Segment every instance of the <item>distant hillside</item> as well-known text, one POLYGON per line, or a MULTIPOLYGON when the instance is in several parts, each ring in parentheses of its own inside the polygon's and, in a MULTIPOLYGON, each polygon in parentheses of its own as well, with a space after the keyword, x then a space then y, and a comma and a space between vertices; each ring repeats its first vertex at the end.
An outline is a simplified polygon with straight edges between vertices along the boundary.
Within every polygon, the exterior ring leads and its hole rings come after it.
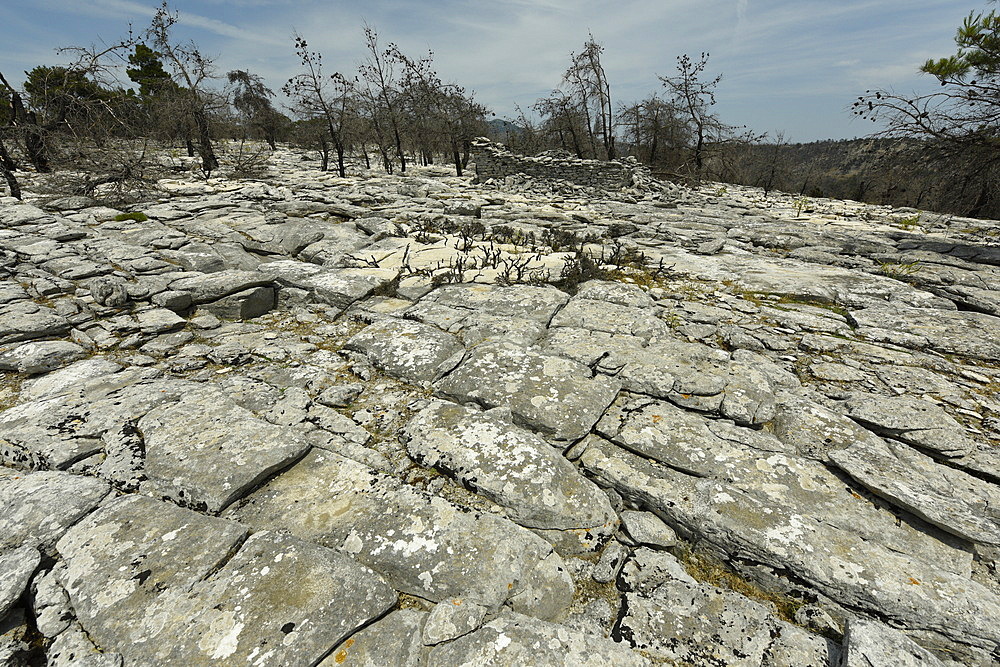
POLYGON ((863 138, 848 140, 832 140, 782 145, 766 144, 736 146, 722 154, 714 168, 721 180, 813 197, 830 197, 979 217, 1000 218, 1000 194, 995 186, 998 176, 959 151, 948 152, 943 146, 914 139, 863 138))

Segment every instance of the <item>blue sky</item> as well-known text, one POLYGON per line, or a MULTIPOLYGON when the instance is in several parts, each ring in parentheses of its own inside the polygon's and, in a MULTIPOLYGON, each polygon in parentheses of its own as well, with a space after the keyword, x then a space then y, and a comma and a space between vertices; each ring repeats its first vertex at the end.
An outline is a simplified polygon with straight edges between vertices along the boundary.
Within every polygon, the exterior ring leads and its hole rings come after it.
MULTIPOLYGON (((526 108, 558 84, 572 51, 579 49, 590 30, 605 47, 604 62, 616 101, 633 101, 658 89, 657 75, 672 75, 677 54, 710 52, 710 74, 722 73, 717 109, 724 121, 764 132, 784 131, 790 141, 862 136, 873 130, 869 124, 853 120, 845 108, 867 88, 888 87, 900 92, 930 88, 933 82, 915 72, 922 61, 954 53, 954 32, 968 12, 989 7, 984 0, 530 0, 366 0, 176 0, 170 4, 181 13, 176 36, 194 40, 207 55, 215 56, 220 75, 236 67, 258 72, 275 91, 298 70, 290 35, 297 30, 321 53, 329 70, 353 71, 364 55, 361 25, 365 21, 377 28, 383 40, 395 42, 414 57, 432 48, 441 77, 464 85, 499 116, 512 116, 515 103, 526 108)), ((140 33, 158 3, 151 0, 0 0, 0 70, 11 80, 22 81, 23 71, 37 65, 65 62, 55 47, 118 41, 132 28, 140 33)))

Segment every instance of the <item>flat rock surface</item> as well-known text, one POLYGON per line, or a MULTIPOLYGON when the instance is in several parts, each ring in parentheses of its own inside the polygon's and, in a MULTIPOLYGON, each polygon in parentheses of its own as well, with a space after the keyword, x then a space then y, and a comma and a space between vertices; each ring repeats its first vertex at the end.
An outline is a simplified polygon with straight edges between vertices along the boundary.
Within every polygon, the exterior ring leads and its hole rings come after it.
POLYGON ((488 605, 497 605, 516 593, 540 559, 550 552, 552 547, 528 531, 494 515, 465 512, 445 500, 423 494, 368 467, 332 453, 315 450, 293 468, 248 497, 246 503, 226 515, 258 529, 280 529, 325 546, 340 549, 375 570, 401 591, 436 601, 450 597, 465 596, 488 605))
POLYGON ((599 535, 612 530, 617 520, 605 494, 576 470, 557 450, 532 432, 515 426, 500 414, 464 408, 447 402, 439 402, 424 409, 409 424, 406 431, 408 452, 427 467, 437 467, 448 472, 464 483, 475 486, 479 492, 508 509, 513 520, 527 527, 558 530, 589 529, 599 535))
MULTIPOLYGON (((164 151, 149 154, 166 169, 125 211, 106 205, 101 187, 89 198, 52 195, 66 175, 18 171, 25 200, 0 200, 0 663, 98 666, 179 664, 340 665, 635 665, 668 661, 699 666, 984 665, 1000 662, 1000 346, 1000 260, 997 223, 816 197, 805 208, 791 195, 732 185, 683 186, 655 181, 639 168, 630 186, 609 191, 557 179, 456 177, 448 164, 412 165, 397 175, 349 159, 346 178, 321 170, 313 152, 285 146, 264 150, 259 178, 233 178, 230 150, 219 147, 223 165, 207 180, 164 151)), ((536 163, 559 173, 574 161, 545 154, 536 163)))
POLYGON ((575 362, 511 344, 480 344, 459 367, 437 385, 438 394, 466 403, 476 403, 486 408, 508 407, 518 422, 541 431, 556 440, 570 441, 583 438, 617 394, 619 387, 617 380, 592 377, 589 368, 575 362))

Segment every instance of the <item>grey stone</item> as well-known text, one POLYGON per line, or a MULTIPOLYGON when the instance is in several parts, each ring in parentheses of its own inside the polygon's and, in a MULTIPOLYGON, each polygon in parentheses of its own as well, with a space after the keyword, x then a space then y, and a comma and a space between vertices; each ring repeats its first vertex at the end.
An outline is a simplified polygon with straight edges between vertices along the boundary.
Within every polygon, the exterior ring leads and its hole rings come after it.
POLYGON ((340 308, 345 309, 356 301, 361 300, 380 290, 386 290, 398 277, 398 271, 386 269, 348 269, 327 270, 311 276, 298 285, 310 290, 318 301, 340 308))
POLYGON ((933 654, 916 643, 899 630, 873 620, 856 617, 848 621, 844 638, 843 667, 944 667, 944 663, 933 654))
POLYGON ((28 375, 34 375, 48 372, 68 365, 86 356, 87 352, 79 345, 66 341, 36 341, 21 344, 0 352, 0 370, 14 371, 28 375))
POLYGON ((170 283, 170 290, 189 292, 195 305, 217 301, 227 296, 259 287, 267 286, 272 283, 272 279, 265 275, 254 271, 228 270, 224 270, 216 272, 179 278, 170 283))
POLYGON ((991 512, 991 508, 1000 506, 1000 490, 995 485, 949 467, 936 463, 933 459, 898 443, 879 443, 865 442, 829 452, 830 460, 864 486, 897 506, 909 511, 943 530, 973 542, 996 546, 1000 544, 1000 523, 996 514, 991 512))
POLYGON ((417 385, 433 381, 454 368, 464 355, 464 347, 455 337, 436 328, 417 322, 387 318, 370 326, 347 341, 344 348, 364 353, 377 368, 400 380, 417 385))
POLYGON ((204 310, 220 318, 238 320, 252 319, 271 311, 276 305, 276 297, 274 289, 270 287, 257 287, 229 295, 213 302, 200 304, 199 310, 204 310))
POLYGON ((32 660, 38 657, 30 643, 32 639, 24 610, 16 607, 4 618, 0 617, 0 664, 8 665, 12 667, 26 667, 31 664, 32 660))
POLYGON ((606 496, 593 484, 578 473, 574 466, 536 434, 517 427, 493 412, 484 413, 445 402, 436 402, 421 411, 407 426, 405 436, 409 453, 426 467, 440 467, 461 482, 509 510, 508 515, 515 521, 526 527, 592 533, 589 538, 581 538, 581 542, 593 544, 613 531, 618 523, 606 496))
POLYGON ((37 630, 43 636, 50 639, 55 637, 67 629, 75 619, 75 615, 70 604, 69 597, 62 585, 58 582, 55 572, 65 568, 64 563, 57 563, 52 570, 36 575, 32 582, 30 600, 37 630))
POLYGON ((172 331, 181 328, 186 324, 186 320, 172 311, 165 308, 155 308, 153 309, 141 311, 136 314, 138 320, 140 331, 145 334, 157 334, 172 331))
POLYGON ((53 471, 23 473, 0 467, 0 529, 0 551, 26 546, 34 547, 46 552, 65 531, 90 512, 108 495, 109 487, 105 482, 91 478, 53 471))
POLYGON ((20 397, 23 401, 31 401, 50 396, 58 395, 78 388, 79 384, 93 378, 111 374, 121 369, 121 365, 113 361, 99 357, 92 357, 71 364, 58 370, 49 372, 43 377, 34 380, 22 386, 20 397))
POLYGON ((630 511, 622 511, 620 515, 623 526, 630 537, 640 544, 666 548, 677 545, 677 537, 675 532, 658 517, 650 512, 630 511))
POLYGON ((879 305, 851 312, 852 321, 859 327, 858 333, 870 340, 893 342, 905 347, 920 348, 927 346, 939 352, 962 355, 989 361, 1000 361, 1000 344, 994 335, 996 318, 990 315, 974 312, 905 307, 897 305, 879 305))
POLYGON ((317 662, 346 636, 388 610, 397 596, 377 575, 338 553, 291 537, 264 532, 244 540, 245 530, 230 522, 206 517, 136 495, 112 503, 64 536, 57 547, 68 565, 63 579, 84 630, 103 648, 119 650, 130 663, 161 664, 244 664, 260 657, 265 663, 300 664, 317 662), (184 623, 165 622, 172 618, 189 619, 184 623))
POLYGON ((927 401, 908 396, 884 396, 865 394, 855 394, 846 404, 849 416, 860 424, 881 435, 897 439, 920 448, 937 456, 949 458, 960 457, 969 453, 975 448, 975 443, 966 434, 962 426, 940 407, 927 401))
POLYGON ((336 667, 340 665, 350 665, 354 667, 383 667, 390 665, 401 667, 423 667, 425 650, 422 639, 422 631, 429 614, 413 609, 403 609, 392 612, 384 618, 361 630, 340 644, 318 667, 336 667))
POLYGON ((153 409, 137 422, 146 448, 145 471, 149 490, 172 498, 184 504, 218 512, 275 472, 286 467, 301 457, 309 448, 308 443, 294 431, 271 425, 231 402, 220 392, 190 391, 179 400, 153 409))
POLYGON ((434 647, 429 654, 427 664, 436 667, 449 665, 472 664, 488 667, 505 667, 509 665, 561 665, 565 667, 602 667, 609 665, 627 667, 651 664, 649 660, 623 646, 602 638, 585 635, 560 626, 517 614, 510 614, 491 621, 478 630, 454 641, 434 647))
POLYGON ((41 557, 37 549, 31 546, 23 546, 15 549, 0 552, 0 619, 4 618, 22 596, 40 563, 41 557))
POLYGON ((51 642, 46 653, 46 667, 120 667, 123 663, 123 657, 120 653, 103 652, 93 643, 79 624, 74 623, 65 631, 61 633, 51 642))
POLYGON ((623 306, 643 309, 652 308, 655 303, 652 297, 640 287, 619 282, 594 280, 586 282, 580 285, 576 294, 576 298, 604 301, 623 306))
POLYGON ((572 327, 617 334, 627 334, 647 339, 651 337, 666 335, 670 328, 648 308, 625 306, 578 296, 572 299, 554 317, 551 323, 552 327, 572 327))
POLYGON ((183 312, 192 306, 193 300, 189 292, 174 290, 167 290, 152 296, 151 300, 154 305, 176 312, 183 312))
MULTIPOLYGON (((552 548, 530 532, 498 516, 464 511, 440 498, 426 495, 370 468, 333 453, 313 450, 299 463, 252 494, 239 506, 226 515, 257 529, 280 529, 325 546, 339 549, 384 576, 397 590, 435 601, 458 597, 493 607, 521 592, 530 573, 552 548)), ((563 586, 561 579, 548 578, 548 587, 563 586)))
POLYGON ((428 295, 427 300, 442 306, 476 311, 497 317, 514 317, 528 319, 548 325, 554 315, 569 299, 568 295, 551 287, 521 286, 500 287, 489 285, 445 285, 428 295))
POLYGON ((628 549, 617 541, 611 541, 601 554, 601 556, 594 568, 591 576, 597 583, 608 583, 614 580, 628 555, 628 549))
POLYGON ((622 569, 622 578, 625 584, 632 590, 647 592, 653 591, 667 582, 679 581, 696 586, 697 582, 685 569, 678 559, 669 552, 640 547, 633 551, 633 557, 626 562, 622 569))
POLYGON ((545 355, 533 349, 524 349, 508 343, 481 344, 449 375, 437 384, 438 394, 466 403, 477 403, 486 408, 509 407, 516 421, 536 429, 557 440, 574 441, 586 435, 618 393, 619 384, 614 380, 592 378, 590 368, 566 359, 545 355))
POLYGON ((333 408, 349 407, 364 390, 364 385, 357 383, 349 383, 351 384, 336 385, 325 389, 316 397, 316 401, 321 404, 333 408))
POLYGON ((32 303, 18 302, 0 308, 0 344, 29 340, 36 338, 64 335, 71 327, 70 322, 51 308, 36 305, 32 303))
POLYGON ((581 457, 581 464, 601 483, 613 486, 625 495, 646 505, 690 534, 698 534, 722 553, 739 554, 781 571, 787 570, 838 602, 877 613, 971 652, 995 650, 1000 643, 997 630, 1000 617, 1000 599, 992 590, 966 577, 859 537, 854 529, 835 528, 775 501, 764 501, 724 483, 706 479, 697 479, 645 462, 638 457, 593 443, 581 457), (827 554, 838 554, 833 561, 827 554))
POLYGON ((835 664, 838 653, 835 645, 775 617, 771 610, 736 593, 719 589, 709 585, 678 580, 667 580, 651 590, 638 589, 625 595, 626 612, 620 623, 620 630, 633 646, 657 658, 689 664, 710 664, 755 666, 773 663, 767 658, 778 644, 797 648, 797 661, 785 663, 791 665, 822 667, 835 664))
POLYGON ((127 419, 117 427, 106 431, 102 436, 104 447, 104 458, 94 470, 94 474, 108 481, 123 491, 129 492, 136 491, 145 477, 144 471, 145 459, 145 444, 135 422, 127 419))
POLYGON ((487 607, 460 598, 443 600, 435 605, 429 615, 423 628, 422 639, 424 645, 431 646, 455 639, 474 631, 480 627, 488 611, 487 607))
POLYGON ((123 279, 108 276, 92 279, 89 284, 89 288, 94 299, 99 305, 110 307, 123 307, 129 300, 129 294, 123 279))

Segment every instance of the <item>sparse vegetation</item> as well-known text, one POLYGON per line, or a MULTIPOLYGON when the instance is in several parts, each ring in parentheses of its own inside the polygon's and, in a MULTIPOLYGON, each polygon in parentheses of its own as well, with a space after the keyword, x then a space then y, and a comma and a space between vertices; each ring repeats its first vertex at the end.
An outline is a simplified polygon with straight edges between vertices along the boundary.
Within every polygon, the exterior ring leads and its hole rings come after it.
POLYGON ((146 222, 149 218, 142 212, 136 211, 138 212, 123 213, 116 215, 113 219, 118 222, 129 220, 140 222, 146 222))

